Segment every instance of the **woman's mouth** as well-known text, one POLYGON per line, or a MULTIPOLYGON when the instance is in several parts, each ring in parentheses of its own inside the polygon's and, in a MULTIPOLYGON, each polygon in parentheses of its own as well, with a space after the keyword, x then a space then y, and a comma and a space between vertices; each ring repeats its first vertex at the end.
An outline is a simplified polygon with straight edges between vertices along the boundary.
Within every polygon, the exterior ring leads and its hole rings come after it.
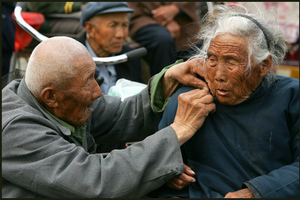
POLYGON ((228 90, 218 89, 217 90, 217 94, 221 96, 225 96, 229 94, 229 91, 228 90))

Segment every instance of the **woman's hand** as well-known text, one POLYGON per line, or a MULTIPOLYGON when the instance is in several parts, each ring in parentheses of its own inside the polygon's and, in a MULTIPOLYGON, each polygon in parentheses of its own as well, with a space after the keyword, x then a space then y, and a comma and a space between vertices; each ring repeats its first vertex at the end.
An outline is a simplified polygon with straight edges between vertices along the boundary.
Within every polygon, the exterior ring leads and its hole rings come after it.
POLYGON ((226 194, 224 198, 254 198, 254 197, 251 191, 247 188, 243 189, 233 192, 230 192, 226 194))
POLYGON ((196 181, 196 179, 192 177, 193 175, 194 177, 195 173, 191 168, 184 164, 184 172, 180 175, 179 175, 167 182, 167 186, 168 186, 174 189, 180 190, 187 186, 191 184, 191 183, 196 181))

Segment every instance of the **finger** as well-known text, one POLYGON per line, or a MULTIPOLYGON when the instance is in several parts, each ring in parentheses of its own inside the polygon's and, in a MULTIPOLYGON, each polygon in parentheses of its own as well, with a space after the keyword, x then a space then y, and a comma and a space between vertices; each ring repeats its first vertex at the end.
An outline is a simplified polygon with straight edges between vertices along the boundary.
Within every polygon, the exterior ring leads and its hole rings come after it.
POLYGON ((182 174, 175 179, 173 180, 177 180, 178 184, 180 185, 184 185, 189 184, 196 181, 196 179, 190 175, 189 175, 185 173, 182 174))
POLYGON ((178 190, 180 190, 184 188, 185 186, 186 188, 186 185, 182 186, 184 185, 177 185, 171 182, 168 182, 166 185, 171 188, 178 190))
POLYGON ((204 95, 200 97, 197 99, 195 100, 198 101, 200 103, 205 104, 209 104, 213 103, 214 99, 212 95, 208 94, 207 94, 205 95, 204 95))
POLYGON ((188 62, 189 67, 190 65, 191 74, 193 74, 195 78, 196 83, 196 87, 202 89, 204 87, 208 87, 206 80, 207 75, 206 70, 204 64, 204 62, 202 58, 194 58, 188 62), (195 77, 197 74, 199 77, 195 77), (200 76, 202 78, 199 78, 200 76))
POLYGON ((188 78, 190 80, 185 84, 188 86, 190 86, 201 89, 205 87, 208 88, 208 85, 205 80, 202 79, 204 78, 197 77, 196 74, 190 74, 188 78))
POLYGON ((189 61, 191 63, 189 63, 191 66, 192 72, 201 76, 201 77, 205 77, 206 76, 206 72, 204 62, 205 61, 201 58, 195 58, 189 61))
POLYGON ((168 23, 167 22, 166 20, 162 20, 161 23, 162 26, 164 26, 168 23))
POLYGON ((191 176, 195 175, 195 173, 190 167, 185 164, 184 165, 184 173, 191 176))
POLYGON ((180 190, 189 185, 191 183, 184 182, 178 179, 173 179, 167 183, 167 187, 168 186, 175 189, 180 190))

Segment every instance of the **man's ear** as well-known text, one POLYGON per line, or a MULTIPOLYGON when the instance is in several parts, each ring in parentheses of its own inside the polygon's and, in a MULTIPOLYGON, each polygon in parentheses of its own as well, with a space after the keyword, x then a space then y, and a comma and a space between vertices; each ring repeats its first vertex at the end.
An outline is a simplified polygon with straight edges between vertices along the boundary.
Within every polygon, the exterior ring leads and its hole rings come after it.
POLYGON ((41 95, 42 100, 47 106, 52 107, 53 107, 53 108, 58 106, 57 96, 54 89, 52 88, 54 87, 47 87, 42 90, 41 95))
POLYGON ((272 55, 269 55, 263 62, 262 60, 261 67, 261 77, 265 76, 266 74, 270 72, 272 65, 272 55))
POLYGON ((85 29, 87 34, 91 37, 93 37, 93 25, 88 21, 87 20, 84 24, 85 29))

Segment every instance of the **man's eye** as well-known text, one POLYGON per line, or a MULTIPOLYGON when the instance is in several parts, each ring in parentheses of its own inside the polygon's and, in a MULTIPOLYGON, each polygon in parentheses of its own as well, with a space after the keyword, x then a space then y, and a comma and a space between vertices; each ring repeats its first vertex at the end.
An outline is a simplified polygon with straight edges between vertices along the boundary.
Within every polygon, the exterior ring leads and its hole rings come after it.
POLYGON ((113 23, 108 26, 112 27, 116 27, 118 25, 114 23, 113 23))

